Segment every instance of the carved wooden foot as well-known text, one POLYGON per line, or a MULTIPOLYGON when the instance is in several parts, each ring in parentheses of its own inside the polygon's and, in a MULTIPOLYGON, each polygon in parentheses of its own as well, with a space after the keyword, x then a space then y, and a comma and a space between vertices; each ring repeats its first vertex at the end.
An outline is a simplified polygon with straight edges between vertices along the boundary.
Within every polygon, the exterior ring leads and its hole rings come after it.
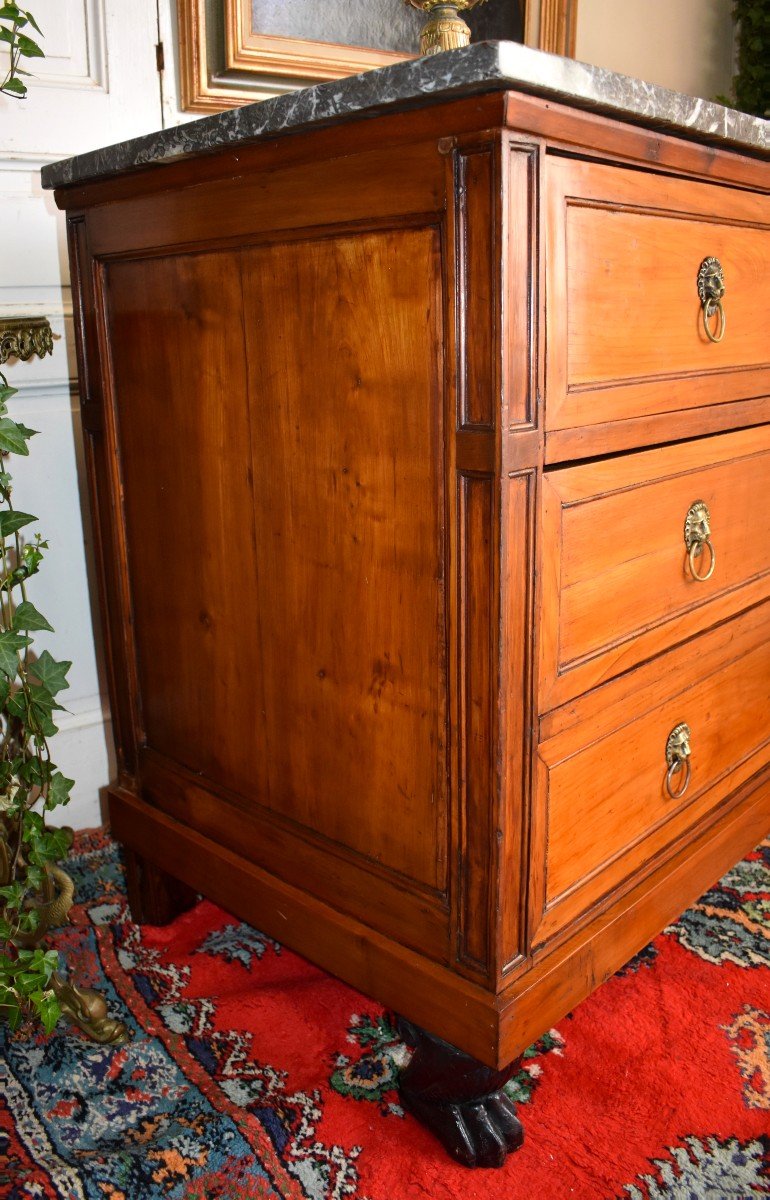
POLYGON ((139 924, 166 925, 196 902, 196 892, 134 851, 124 848, 123 853, 125 867, 128 903, 134 921, 139 924))
POLYGON ((402 1105, 436 1135, 452 1157, 468 1167, 501 1167, 509 1152, 520 1147, 523 1141, 523 1129, 516 1116, 515 1105, 502 1089, 515 1070, 515 1061, 502 1071, 495 1071, 449 1044, 398 1017, 399 1036, 414 1049, 414 1055, 400 1077, 399 1088, 402 1105))

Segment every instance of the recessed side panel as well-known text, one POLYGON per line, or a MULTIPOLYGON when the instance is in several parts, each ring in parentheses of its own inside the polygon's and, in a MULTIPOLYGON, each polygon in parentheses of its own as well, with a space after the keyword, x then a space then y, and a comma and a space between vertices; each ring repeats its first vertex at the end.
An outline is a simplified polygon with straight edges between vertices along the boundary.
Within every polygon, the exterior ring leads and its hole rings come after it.
POLYGON ((135 645, 144 740, 149 747, 218 785, 264 800, 266 792, 265 722, 260 670, 258 582, 256 574, 245 355, 240 314, 241 300, 238 254, 210 253, 110 263, 105 270, 106 302, 135 645))
POLYGON ((434 891, 446 887, 446 811, 445 648, 442 469, 443 454, 440 247, 437 229, 406 227, 256 247, 243 253, 244 316, 251 404, 257 565, 261 640, 261 674, 268 742, 270 804, 273 810, 434 891))

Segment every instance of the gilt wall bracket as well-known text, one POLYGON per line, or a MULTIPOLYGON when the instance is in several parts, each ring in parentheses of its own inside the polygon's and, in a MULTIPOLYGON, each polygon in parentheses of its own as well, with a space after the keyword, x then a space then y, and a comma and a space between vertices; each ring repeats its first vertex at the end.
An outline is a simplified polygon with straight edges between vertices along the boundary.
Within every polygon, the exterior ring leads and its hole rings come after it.
POLYGON ((41 358, 53 352, 53 335, 50 323, 46 317, 22 317, 0 318, 0 365, 4 364, 13 357, 25 362, 35 355, 41 358))

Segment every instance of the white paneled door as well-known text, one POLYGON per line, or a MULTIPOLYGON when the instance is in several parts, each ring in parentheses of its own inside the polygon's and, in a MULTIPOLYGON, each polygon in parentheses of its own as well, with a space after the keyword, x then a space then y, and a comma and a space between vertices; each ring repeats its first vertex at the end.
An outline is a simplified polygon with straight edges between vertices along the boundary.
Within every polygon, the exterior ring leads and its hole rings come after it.
POLYGON ((24 363, 11 360, 3 369, 11 385, 19 389, 12 413, 37 431, 28 460, 14 459, 17 505, 40 516, 39 529, 50 540, 50 551, 30 596, 55 627, 55 634, 35 635, 58 658, 71 659, 70 690, 59 697, 69 711, 60 715, 60 733, 51 747, 56 763, 77 782, 70 805, 53 816, 78 828, 99 823, 98 788, 109 780, 110 734, 92 624, 95 589, 90 585, 90 535, 86 514, 71 305, 63 216, 56 211, 51 194, 40 191, 39 170, 44 163, 159 128, 162 124, 161 91, 155 52, 158 35, 157 0, 20 0, 21 6, 31 10, 43 32, 46 59, 29 60, 37 77, 28 80, 29 96, 22 102, 0 95, 0 317, 44 314, 50 318, 56 338, 53 357, 24 363))

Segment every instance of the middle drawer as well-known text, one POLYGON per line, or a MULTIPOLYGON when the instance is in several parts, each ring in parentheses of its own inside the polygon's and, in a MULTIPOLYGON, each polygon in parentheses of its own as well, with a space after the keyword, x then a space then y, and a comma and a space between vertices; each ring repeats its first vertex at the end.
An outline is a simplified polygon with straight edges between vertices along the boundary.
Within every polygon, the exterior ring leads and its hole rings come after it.
POLYGON ((542 606, 540 712, 545 712, 770 595, 770 427, 763 426, 544 473, 543 487, 542 606))

